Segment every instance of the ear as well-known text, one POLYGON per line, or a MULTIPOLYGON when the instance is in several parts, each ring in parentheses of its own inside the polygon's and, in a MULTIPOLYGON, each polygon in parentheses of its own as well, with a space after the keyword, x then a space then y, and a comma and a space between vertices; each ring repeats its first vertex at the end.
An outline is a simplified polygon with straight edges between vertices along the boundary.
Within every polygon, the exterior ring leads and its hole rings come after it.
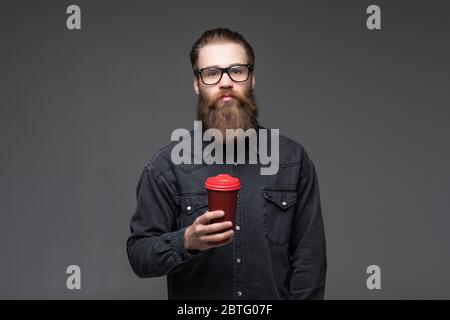
POLYGON ((193 79, 193 84, 194 90, 197 95, 199 95, 199 84, 198 79, 199 78, 195 77, 193 79))
POLYGON ((252 89, 254 89, 256 81, 256 78, 254 72, 252 72, 252 89))

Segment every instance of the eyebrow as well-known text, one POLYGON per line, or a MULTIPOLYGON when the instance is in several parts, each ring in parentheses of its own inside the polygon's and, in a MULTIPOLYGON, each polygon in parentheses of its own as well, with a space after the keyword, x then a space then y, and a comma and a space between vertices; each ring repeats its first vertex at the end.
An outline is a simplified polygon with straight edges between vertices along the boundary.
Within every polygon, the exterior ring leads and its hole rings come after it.
MULTIPOLYGON (((214 68, 223 68, 218 65, 211 65, 213 66, 208 66, 201 68, 199 68, 199 70, 203 69, 214 68)), ((231 64, 227 67, 223 67, 225 68, 241 65, 246 65, 246 63, 234 63, 232 64, 231 64)))

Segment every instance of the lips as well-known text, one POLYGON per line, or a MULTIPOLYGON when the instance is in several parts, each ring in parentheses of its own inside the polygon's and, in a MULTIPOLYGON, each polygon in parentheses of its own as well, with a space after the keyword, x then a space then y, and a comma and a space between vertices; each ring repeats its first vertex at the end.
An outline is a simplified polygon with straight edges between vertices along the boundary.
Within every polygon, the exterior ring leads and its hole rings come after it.
POLYGON ((233 98, 234 97, 230 94, 226 94, 222 95, 220 99, 223 101, 231 101, 233 98))

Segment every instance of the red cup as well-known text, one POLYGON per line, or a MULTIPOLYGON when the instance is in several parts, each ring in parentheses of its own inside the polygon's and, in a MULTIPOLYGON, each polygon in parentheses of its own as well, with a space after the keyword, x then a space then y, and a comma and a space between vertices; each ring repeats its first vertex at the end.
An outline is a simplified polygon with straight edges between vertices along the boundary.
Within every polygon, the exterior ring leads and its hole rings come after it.
POLYGON ((224 216, 210 221, 210 223, 216 223, 220 222, 231 221, 234 226, 236 213, 237 198, 240 187, 240 180, 227 174, 219 174, 219 175, 206 179, 205 184, 205 188, 207 189, 208 199, 208 210, 211 211, 222 210, 225 214, 224 216))

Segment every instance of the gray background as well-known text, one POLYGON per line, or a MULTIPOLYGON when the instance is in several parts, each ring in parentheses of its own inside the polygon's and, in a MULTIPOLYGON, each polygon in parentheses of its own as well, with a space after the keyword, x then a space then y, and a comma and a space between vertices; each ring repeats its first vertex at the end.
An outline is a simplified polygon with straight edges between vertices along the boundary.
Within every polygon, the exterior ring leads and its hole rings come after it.
POLYGON ((168 143, 173 128, 192 128, 196 107, 188 55, 191 45, 206 28, 226 26, 244 34, 256 51, 256 93, 262 125, 273 128, 303 144, 316 164, 319 176, 329 261, 326 292, 327 299, 381 299, 450 298, 450 236, 448 229, 450 224, 449 79, 450 55, 448 1, 181 1, 2 1, 0 7, 0 122, 1 126, 0 181, 0 298, 124 298, 167 299, 165 278, 140 279, 132 273, 126 255, 125 244, 134 207, 136 183, 146 161, 157 149, 168 143), (365 27, 366 7, 377 3, 382 9, 382 31, 370 31, 365 27), (69 31, 66 27, 66 7, 75 2, 82 11, 82 31, 69 31), (69 291, 66 287, 66 267, 73 263, 82 268, 82 290, 69 291), (366 267, 372 264, 382 267, 381 290, 369 291, 366 286, 366 267))

